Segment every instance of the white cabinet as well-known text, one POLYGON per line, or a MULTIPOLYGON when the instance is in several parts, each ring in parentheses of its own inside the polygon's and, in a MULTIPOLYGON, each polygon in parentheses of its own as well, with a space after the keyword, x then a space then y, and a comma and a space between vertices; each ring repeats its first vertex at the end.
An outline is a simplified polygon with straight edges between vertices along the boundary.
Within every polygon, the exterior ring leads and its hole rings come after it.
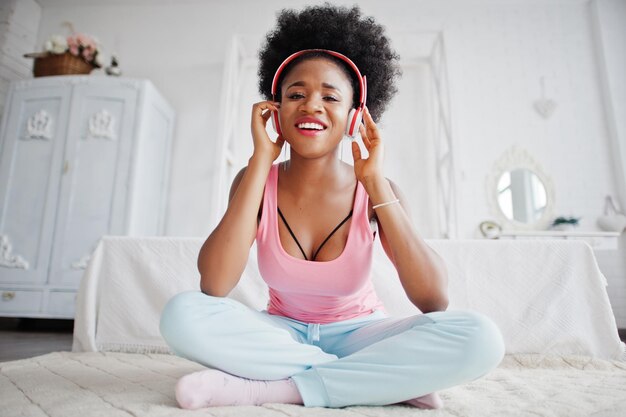
POLYGON ((163 233, 169 166, 169 158, 174 119, 174 111, 148 80, 88 76, 60 76, 33 79, 11 83, 0 130, 0 316, 73 318, 74 295, 91 253, 102 235, 150 236, 163 233))

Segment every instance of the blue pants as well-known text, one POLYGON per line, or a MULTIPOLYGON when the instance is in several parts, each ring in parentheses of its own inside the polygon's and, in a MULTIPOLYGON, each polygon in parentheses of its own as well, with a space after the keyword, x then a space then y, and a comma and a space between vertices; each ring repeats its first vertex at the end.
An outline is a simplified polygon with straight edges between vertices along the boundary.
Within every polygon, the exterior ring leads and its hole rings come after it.
POLYGON ((165 307, 161 317, 160 330, 167 343, 176 354, 206 366, 248 379, 269 380, 293 378, 306 406, 341 407, 352 405, 383 405, 401 402, 476 379, 494 369, 504 357, 504 346, 501 334, 495 324, 485 316, 472 312, 451 311, 422 314, 405 318, 392 318, 379 311, 363 317, 327 324, 311 324, 254 310, 232 299, 208 296, 200 292, 184 292, 173 297, 165 307))

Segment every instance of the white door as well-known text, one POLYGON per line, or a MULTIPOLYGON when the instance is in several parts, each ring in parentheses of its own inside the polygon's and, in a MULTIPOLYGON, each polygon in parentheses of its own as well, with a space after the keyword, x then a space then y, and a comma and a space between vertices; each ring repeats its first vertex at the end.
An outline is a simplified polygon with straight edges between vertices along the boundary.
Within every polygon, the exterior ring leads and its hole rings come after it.
POLYGON ((132 150, 137 96, 138 90, 123 86, 113 87, 76 85, 72 98, 71 119, 64 158, 67 167, 61 182, 61 189, 52 256, 49 282, 59 285, 77 286, 91 254, 102 236, 112 234, 123 234, 125 230, 125 216, 129 181, 130 155, 132 150))
POLYGON ((62 160, 67 126, 66 122, 69 109, 69 90, 63 86, 24 90, 16 90, 6 108, 4 129, 1 135, 0 162, 0 282, 21 284, 42 283, 46 281, 53 235, 54 221, 59 192, 59 182, 62 169, 62 160))

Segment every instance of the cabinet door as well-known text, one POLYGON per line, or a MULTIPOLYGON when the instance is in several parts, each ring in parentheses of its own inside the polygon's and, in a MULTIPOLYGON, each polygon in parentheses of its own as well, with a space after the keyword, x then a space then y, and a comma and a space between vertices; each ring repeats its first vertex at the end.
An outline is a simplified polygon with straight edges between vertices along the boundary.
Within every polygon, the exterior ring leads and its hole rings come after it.
POLYGON ((100 238, 104 235, 124 233, 123 222, 127 204, 127 190, 129 179, 129 161, 134 142, 135 116, 138 90, 131 85, 122 85, 112 88, 79 83, 73 91, 65 159, 67 168, 61 181, 61 191, 52 256, 50 283, 73 287, 77 286, 91 254, 100 238))
POLYGON ((49 264, 49 258, 53 235, 54 221, 58 198, 58 191, 66 133, 66 121, 69 108, 69 90, 64 87, 15 89, 5 110, 0 146, 0 283, 42 283, 46 281, 49 264))

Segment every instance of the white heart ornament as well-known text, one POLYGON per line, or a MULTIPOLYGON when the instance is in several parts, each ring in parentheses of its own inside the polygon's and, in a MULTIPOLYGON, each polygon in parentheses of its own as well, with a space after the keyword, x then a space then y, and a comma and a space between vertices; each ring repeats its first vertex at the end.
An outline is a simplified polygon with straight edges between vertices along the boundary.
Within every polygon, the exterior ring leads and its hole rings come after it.
POLYGON ((546 119, 550 117, 553 113, 556 108, 556 104, 553 100, 547 99, 542 99, 534 101, 534 106, 537 112, 546 119))
POLYGON ((626 216, 621 214, 614 214, 610 215, 604 215, 599 217, 597 221, 598 226, 603 230, 607 231, 616 232, 622 232, 626 227, 626 216))

